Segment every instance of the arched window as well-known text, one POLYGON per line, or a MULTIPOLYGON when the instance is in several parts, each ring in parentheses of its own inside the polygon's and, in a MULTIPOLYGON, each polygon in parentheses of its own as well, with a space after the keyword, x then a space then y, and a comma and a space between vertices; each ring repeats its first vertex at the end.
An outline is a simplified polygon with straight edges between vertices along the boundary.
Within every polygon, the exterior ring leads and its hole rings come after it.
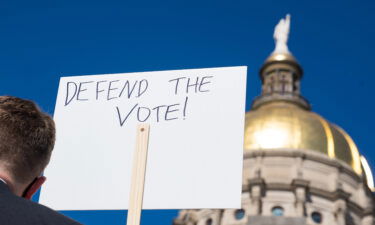
POLYGON ((322 217, 321 213, 314 211, 313 213, 312 211, 311 218, 314 222, 318 224, 322 223, 322 217))
POLYGON ((244 218, 245 216, 245 211, 243 209, 239 209, 234 212, 234 217, 235 215, 236 220, 240 220, 244 218))
POLYGON ((206 225, 212 225, 213 223, 213 222, 212 218, 210 218, 206 220, 206 225))
POLYGON ((284 209, 280 206, 276 206, 272 208, 272 212, 273 216, 283 216, 284 214, 284 209))

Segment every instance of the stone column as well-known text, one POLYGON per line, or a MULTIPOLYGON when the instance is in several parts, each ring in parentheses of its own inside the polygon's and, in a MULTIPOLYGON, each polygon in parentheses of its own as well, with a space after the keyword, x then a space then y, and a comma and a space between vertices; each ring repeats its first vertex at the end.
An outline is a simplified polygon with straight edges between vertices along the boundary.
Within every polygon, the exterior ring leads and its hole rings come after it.
POLYGON ((347 202, 350 196, 350 194, 346 192, 342 189, 342 184, 341 182, 337 182, 337 187, 338 187, 334 195, 335 195, 334 209, 334 213, 336 221, 337 221, 337 225, 346 225, 346 220, 347 206, 347 202))
POLYGON ((258 177, 253 179, 249 179, 249 181, 250 189, 249 187, 250 193, 250 200, 249 215, 253 216, 257 215, 261 215, 262 209, 262 198, 264 194, 265 190, 265 183, 263 179, 261 178, 260 177, 260 171, 258 177))
POLYGON ((297 178, 292 181, 292 185, 294 188, 295 198, 295 202, 296 212, 297 216, 301 217, 305 217, 306 213, 306 205, 305 207, 307 191, 309 185, 309 181, 297 178))
POLYGON ((333 204, 335 205, 335 209, 334 212, 337 224, 338 225, 346 225, 345 219, 346 209, 346 202, 344 200, 340 199, 339 199, 333 204))

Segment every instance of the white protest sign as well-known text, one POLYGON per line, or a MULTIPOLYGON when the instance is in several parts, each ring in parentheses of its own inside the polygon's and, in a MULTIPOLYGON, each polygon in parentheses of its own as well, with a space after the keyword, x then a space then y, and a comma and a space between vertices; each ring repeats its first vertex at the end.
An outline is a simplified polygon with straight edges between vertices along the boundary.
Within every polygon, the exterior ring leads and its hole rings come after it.
POLYGON ((39 202, 57 210, 112 210, 128 208, 132 163, 136 140, 136 126, 141 123, 150 123, 150 132, 143 203, 143 209, 228 208, 241 208, 241 198, 243 143, 246 84, 246 67, 225 67, 221 68, 197 69, 85 76, 62 77, 60 81, 54 117, 57 131, 56 142, 50 163, 45 172, 48 179, 41 191, 39 202))

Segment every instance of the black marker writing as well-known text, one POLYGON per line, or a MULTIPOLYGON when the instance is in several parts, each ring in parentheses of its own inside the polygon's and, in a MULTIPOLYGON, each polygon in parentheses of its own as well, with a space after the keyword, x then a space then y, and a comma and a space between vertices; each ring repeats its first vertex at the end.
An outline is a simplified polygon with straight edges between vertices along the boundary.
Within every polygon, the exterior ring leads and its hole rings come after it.
POLYGON ((175 93, 177 96, 178 89, 179 81, 186 78, 187 77, 182 77, 174 79, 167 81, 170 82, 176 81, 175 88, 175 93))
POLYGON ((208 89, 204 90, 201 90, 203 89, 201 88, 207 84, 208 84, 212 82, 208 80, 209 79, 213 77, 214 76, 205 76, 204 78, 203 76, 200 82, 199 88, 199 92, 206 92, 210 91, 208 89), (208 81, 204 81, 207 79, 208 81))
POLYGON ((139 84, 138 94, 137 97, 139 97, 143 95, 146 91, 148 87, 148 81, 145 79, 144 79, 140 81, 139 84))
POLYGON ((79 85, 78 89, 77 96, 76 100, 79 101, 85 101, 89 100, 87 98, 81 99, 80 96, 81 93, 87 91, 87 89, 82 87, 86 84, 93 83, 93 81, 88 81, 86 82, 80 82, 79 85))
POLYGON ((159 105, 161 106, 157 106, 152 109, 152 110, 156 110, 156 114, 157 122, 161 121, 159 119, 159 112, 160 108, 167 107, 166 105, 159 105))
POLYGON ((119 107, 116 106, 116 108, 120 124, 120 126, 123 126, 124 122, 125 123, 129 116, 134 110, 138 105, 137 103, 135 106, 134 104, 134 106, 125 117, 126 118, 122 119, 119 107))
POLYGON ((99 89, 100 82, 101 83, 108 82, 105 80, 103 81, 98 81, 96 84, 96 100, 98 100, 98 97, 100 92, 104 92, 104 89, 99 89))
POLYGON ((145 107, 138 107, 137 114, 137 118, 139 122, 144 122, 149 118, 151 114, 151 110, 149 108, 145 107), (144 119, 141 119, 141 111, 142 111, 146 113, 146 117, 145 115, 144 119))
POLYGON ((73 100, 79 101, 102 100, 110 101, 111 100, 123 97, 128 99, 133 98, 138 98, 144 95, 147 91, 149 87, 149 83, 147 79, 143 79, 141 80, 130 81, 128 80, 108 80, 94 81, 74 82, 70 81, 66 83, 66 93, 64 106, 68 106, 73 100))
POLYGON ((184 104, 183 113, 183 118, 185 121, 187 107, 188 97, 189 96, 186 96, 184 104))
POLYGON ((67 87, 66 91, 65 106, 66 106, 73 100, 77 92, 77 84, 74 82, 67 82, 67 86, 65 87, 67 87), (70 97, 69 97, 72 90, 71 86, 72 88, 73 86, 74 91, 73 95, 70 97))
POLYGON ((209 85, 211 82, 210 78, 213 78, 213 76, 202 76, 204 77, 196 76, 198 77, 191 78, 181 77, 169 80, 168 82, 174 84, 174 94, 177 95, 181 93, 182 92, 187 94, 192 93, 209 92, 209 85))
POLYGON ((112 88, 112 84, 117 82, 120 80, 112 80, 114 81, 110 81, 108 86, 107 99, 108 100, 109 100, 117 98, 117 96, 113 97, 109 97, 112 95, 110 94, 111 92, 112 91, 119 89, 115 87, 116 88, 112 88))
POLYGON ((186 97, 184 105, 184 108, 182 108, 182 104, 178 103, 166 105, 159 105, 154 107, 140 106, 139 103, 135 104, 130 110, 121 111, 120 107, 116 106, 116 110, 118 117, 120 126, 124 126, 125 122, 129 120, 135 119, 139 122, 154 121, 156 122, 176 120, 186 116, 186 110, 187 102, 188 98, 186 97), (183 111, 183 113, 179 112, 183 111))
POLYGON ((134 90, 138 82, 138 81, 135 82, 131 88, 130 87, 130 82, 128 81, 126 81, 119 95, 119 97, 121 97, 125 89, 127 89, 127 98, 130 98, 131 97, 134 90))

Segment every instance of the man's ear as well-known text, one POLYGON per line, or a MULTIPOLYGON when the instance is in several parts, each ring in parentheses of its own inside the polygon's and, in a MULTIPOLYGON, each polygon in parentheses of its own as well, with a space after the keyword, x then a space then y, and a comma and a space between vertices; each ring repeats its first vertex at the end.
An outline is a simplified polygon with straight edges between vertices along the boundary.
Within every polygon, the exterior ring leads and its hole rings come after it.
POLYGON ((30 200, 32 197, 38 190, 46 180, 46 177, 42 176, 35 178, 32 183, 28 186, 24 193, 22 197, 30 200))

